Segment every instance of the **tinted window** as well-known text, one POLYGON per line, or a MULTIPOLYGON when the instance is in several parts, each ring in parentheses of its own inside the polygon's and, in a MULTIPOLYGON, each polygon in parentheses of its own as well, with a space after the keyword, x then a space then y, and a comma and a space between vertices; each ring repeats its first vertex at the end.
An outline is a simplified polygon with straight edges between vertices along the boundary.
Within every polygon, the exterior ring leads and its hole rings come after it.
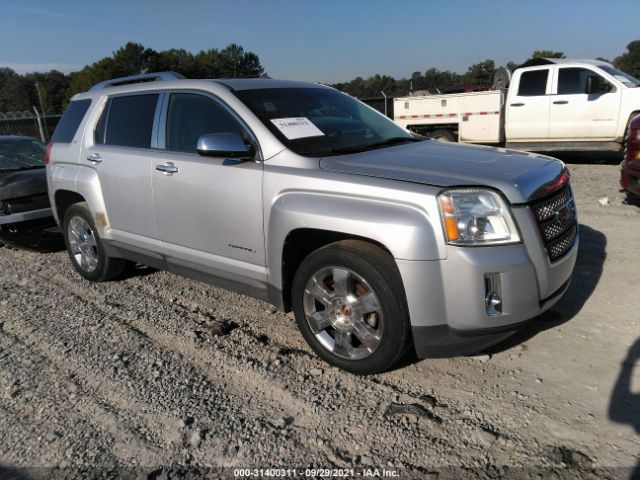
POLYGON ((150 148, 154 116, 158 98, 158 94, 150 94, 146 95, 137 95, 111 98, 106 123, 105 144, 110 145, 146 148, 150 148))
POLYGON ((597 76, 593 71, 582 68, 560 68, 559 72, 557 94, 585 94, 586 88, 587 78, 593 75, 597 76))
POLYGON ((205 96, 194 94, 173 94, 170 99, 167 117, 166 149, 174 151, 195 153, 199 137, 204 134, 233 132, 245 137, 245 141, 249 139, 240 126, 230 113, 214 100, 205 96))
POLYGON ((59 143, 69 143, 73 140, 78 128, 84 117, 91 103, 91 100, 80 100, 71 102, 65 111, 56 128, 52 137, 51 141, 59 143))
POLYGON ((547 69, 542 69, 540 70, 536 70, 523 73, 521 76, 518 95, 523 96, 530 96, 545 95, 547 81, 549 70, 547 69))

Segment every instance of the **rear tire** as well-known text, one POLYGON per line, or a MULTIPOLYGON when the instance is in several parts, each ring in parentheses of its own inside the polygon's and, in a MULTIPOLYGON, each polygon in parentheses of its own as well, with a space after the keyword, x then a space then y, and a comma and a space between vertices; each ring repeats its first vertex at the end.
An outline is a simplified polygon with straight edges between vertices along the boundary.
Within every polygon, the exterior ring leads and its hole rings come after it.
POLYGON ((374 245, 361 241, 347 240, 330 244, 311 253, 303 260, 294 277, 292 285, 292 304, 298 326, 304 338, 317 355, 330 364, 355 374, 373 374, 389 370, 406 352, 411 343, 409 315, 401 277, 393 258, 389 253, 374 245))
POLYGON ((99 235, 92 215, 86 203, 82 202, 70 206, 65 213, 62 228, 65 243, 72 265, 81 276, 89 281, 100 282, 111 280, 121 274, 128 264, 127 260, 107 256, 103 243, 99 235))
POLYGON ((458 142, 454 135, 450 130, 444 129, 436 129, 428 136, 434 140, 438 140, 442 142, 458 142))

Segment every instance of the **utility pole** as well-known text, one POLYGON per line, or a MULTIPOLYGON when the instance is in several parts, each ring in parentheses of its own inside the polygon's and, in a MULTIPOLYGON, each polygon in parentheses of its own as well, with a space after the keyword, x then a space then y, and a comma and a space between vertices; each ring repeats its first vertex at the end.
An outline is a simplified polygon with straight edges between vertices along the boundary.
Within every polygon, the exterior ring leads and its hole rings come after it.
POLYGON ((382 96, 383 94, 384 100, 384 115, 388 117, 387 112, 387 97, 384 91, 382 89, 381 91, 382 96))
POLYGON ((43 119, 44 134, 45 134, 48 139, 48 130, 47 130, 44 105, 40 88, 39 84, 36 80, 35 85, 39 101, 41 114, 43 119))

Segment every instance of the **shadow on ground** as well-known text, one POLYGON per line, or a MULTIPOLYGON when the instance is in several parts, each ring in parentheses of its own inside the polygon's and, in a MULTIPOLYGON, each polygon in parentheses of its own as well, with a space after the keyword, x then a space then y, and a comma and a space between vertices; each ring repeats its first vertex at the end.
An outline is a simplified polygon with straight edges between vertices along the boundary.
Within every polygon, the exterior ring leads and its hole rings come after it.
MULTIPOLYGON (((580 242, 578 254, 571 285, 565 294, 553 308, 534 319, 513 335, 502 342, 486 350, 490 354, 496 354, 510 349, 525 342, 541 332, 558 326, 574 318, 581 310, 594 291, 601 277, 606 256, 606 236, 601 232, 586 225, 580 225, 580 242)), ((410 349, 408 353, 394 366, 393 371, 421 361, 417 356, 414 349, 410 349)))
POLYGON ((0 479, 5 480, 32 480, 33 477, 26 474, 23 469, 18 469, 11 467, 0 465, 0 479))
MULTIPOLYGON (((640 368, 640 338, 638 338, 629 350, 621 365, 620 373, 612 391, 609 408, 609 418, 613 421, 617 423, 629 425, 634 429, 636 434, 640 437, 640 392, 632 392, 632 380, 634 368, 640 368)), ((630 480, 640 480, 640 461, 635 467, 630 476, 630 480)))
POLYGON ((50 253, 60 251, 65 249, 64 239, 57 228, 53 228, 35 232, 29 232, 29 234, 24 236, 20 235, 0 235, 0 245, 4 245, 13 248, 33 251, 41 253, 50 253))
POLYGON ((493 354, 507 350, 525 342, 541 332, 558 326, 574 318, 581 310, 594 291, 602 275, 606 254, 606 236, 601 232, 586 225, 580 225, 580 242, 578 254, 571 285, 565 294, 552 309, 535 318, 515 334, 499 344, 488 349, 488 353, 493 354))
POLYGON ((546 155, 559 159, 568 164, 593 164, 618 165, 621 163, 623 156, 622 152, 595 152, 545 152, 546 155))

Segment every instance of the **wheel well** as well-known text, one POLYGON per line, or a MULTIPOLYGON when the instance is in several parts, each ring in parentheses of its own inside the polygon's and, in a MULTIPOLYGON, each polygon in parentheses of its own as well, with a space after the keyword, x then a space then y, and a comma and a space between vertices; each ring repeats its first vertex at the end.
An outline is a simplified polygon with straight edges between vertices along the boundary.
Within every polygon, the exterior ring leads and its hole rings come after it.
POLYGON ((283 304, 285 311, 291 311, 291 288, 294 275, 302 261, 312 252, 326 245, 343 240, 360 240, 375 245, 384 250, 390 253, 388 249, 383 245, 371 239, 345 233, 325 230, 304 228, 291 231, 286 238, 283 246, 282 265, 282 288, 283 304))
POLYGON ((54 197, 56 211, 60 224, 62 224, 66 210, 72 205, 76 203, 84 202, 85 200, 81 195, 75 192, 70 191, 66 190, 59 190, 55 192, 54 197))
POLYGON ((408 125, 407 129, 411 131, 425 136, 430 137, 432 133, 438 130, 445 130, 451 132, 454 138, 458 138, 459 124, 419 124, 417 125, 408 125))

